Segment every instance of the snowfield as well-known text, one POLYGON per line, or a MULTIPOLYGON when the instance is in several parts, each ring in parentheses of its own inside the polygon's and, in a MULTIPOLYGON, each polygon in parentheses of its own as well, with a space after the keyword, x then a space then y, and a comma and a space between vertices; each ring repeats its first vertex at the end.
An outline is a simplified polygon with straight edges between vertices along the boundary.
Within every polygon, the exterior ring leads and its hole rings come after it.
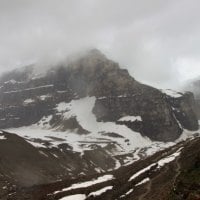
MULTIPOLYGON (((70 103, 60 102, 55 109, 56 114, 62 115, 64 119, 69 119, 75 117, 81 126, 86 130, 90 132, 89 134, 77 134, 76 130, 58 131, 58 127, 52 129, 50 125, 50 121, 53 116, 51 115, 43 117, 38 123, 30 126, 23 127, 17 128, 7 129, 8 132, 12 132, 17 134, 22 137, 26 138, 28 142, 37 147, 46 147, 44 143, 36 141, 36 139, 40 139, 44 141, 48 141, 51 145, 48 147, 55 147, 63 143, 67 143, 72 145, 74 151, 81 152, 85 150, 91 149, 90 146, 95 143, 104 148, 108 143, 116 143, 119 147, 119 151, 124 152, 129 152, 133 150, 138 147, 149 146, 152 142, 146 137, 142 137, 140 133, 133 131, 124 125, 119 125, 113 122, 97 122, 95 116, 92 111, 95 103, 96 97, 87 97, 77 100, 72 100, 70 103), (105 133, 116 133, 122 137, 112 137, 108 135, 105 135, 105 133)), ((134 119, 140 120, 139 115, 138 117, 134 117, 134 119)))
MULTIPOLYGON (((130 129, 127 126, 114 123, 115 122, 97 122, 96 117, 92 111, 95 104, 96 98, 94 97, 87 97, 76 100, 72 100, 70 103, 63 102, 59 103, 54 109, 55 111, 54 115, 58 115, 62 117, 64 121, 71 118, 76 118, 76 119, 81 127, 89 132, 88 134, 78 134, 76 129, 73 130, 59 131, 59 127, 52 128, 50 122, 53 117, 53 115, 45 116, 37 123, 30 126, 21 127, 17 128, 12 128, 5 130, 18 135, 26 139, 27 142, 38 148, 50 148, 54 147, 59 148, 58 145, 65 143, 69 144, 72 147, 73 151, 82 153, 86 150, 90 150, 94 148, 94 145, 97 146, 105 147, 109 144, 115 145, 115 148, 113 152, 109 152, 115 155, 125 154, 129 153, 133 154, 133 157, 127 157, 125 161, 126 165, 127 165, 141 158, 138 155, 142 148, 146 156, 151 155, 158 151, 174 145, 177 142, 192 136, 194 132, 185 130, 181 136, 177 141, 165 143, 161 142, 152 142, 149 138, 141 136, 141 134, 130 129), (113 134, 119 135, 117 138, 111 135, 113 134), (105 133, 111 133, 110 135, 105 133)), ((119 119, 121 121, 142 121, 142 118, 139 116, 125 116, 119 119)), ((121 167, 120 163, 116 161, 116 168, 121 167)), ((27 99, 25 103, 31 103, 31 99, 27 99)), ((60 126, 62 127, 62 123, 60 126)))

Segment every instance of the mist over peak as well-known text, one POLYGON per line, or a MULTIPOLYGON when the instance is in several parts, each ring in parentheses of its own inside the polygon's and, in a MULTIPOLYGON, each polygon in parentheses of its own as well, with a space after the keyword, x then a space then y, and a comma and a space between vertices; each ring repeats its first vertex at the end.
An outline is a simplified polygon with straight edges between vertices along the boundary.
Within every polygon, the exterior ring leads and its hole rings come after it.
POLYGON ((18 0, 14 1, 0 1, 0 26, 1 30, 0 45, 0 72, 23 66, 30 62, 39 63, 41 71, 46 66, 53 65, 62 61, 76 52, 83 51, 87 49, 96 48, 101 50, 107 57, 120 63, 120 66, 127 68, 132 75, 141 81, 158 87, 177 88, 185 80, 200 74, 199 65, 199 51, 200 41, 199 12, 200 4, 198 0, 181 0, 175 1, 152 0, 151 3, 146 0, 128 0, 124 2, 112 0, 108 1, 104 0, 66 1, 55 1, 51 0, 33 1, 18 0))

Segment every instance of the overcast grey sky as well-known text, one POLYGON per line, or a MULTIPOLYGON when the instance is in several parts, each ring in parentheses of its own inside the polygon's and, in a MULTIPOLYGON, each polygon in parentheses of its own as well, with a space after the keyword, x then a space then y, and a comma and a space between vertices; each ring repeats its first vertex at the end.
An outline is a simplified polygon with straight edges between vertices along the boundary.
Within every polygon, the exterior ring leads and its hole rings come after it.
POLYGON ((83 49, 97 47, 109 57, 120 63, 121 66, 128 68, 131 74, 138 80, 160 87, 178 87, 180 81, 200 75, 200 0, 0 0, 0 73, 6 70, 32 62, 53 62, 62 59, 69 54, 83 49))

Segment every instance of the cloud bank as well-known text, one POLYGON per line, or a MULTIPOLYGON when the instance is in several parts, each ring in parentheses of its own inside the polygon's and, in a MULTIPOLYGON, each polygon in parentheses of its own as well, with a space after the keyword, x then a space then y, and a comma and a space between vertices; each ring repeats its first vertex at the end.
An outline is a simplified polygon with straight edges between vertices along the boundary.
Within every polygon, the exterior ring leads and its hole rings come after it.
POLYGON ((200 75, 200 26, 199 22, 200 14, 200 0, 127 0, 123 1, 119 0, 26 0, 0 0, 0 72, 25 65, 34 62, 49 63, 56 62, 77 51, 90 48, 98 48, 109 57, 120 63, 121 66, 128 69, 131 74, 137 79, 143 82, 159 87, 178 87, 182 81, 200 75))

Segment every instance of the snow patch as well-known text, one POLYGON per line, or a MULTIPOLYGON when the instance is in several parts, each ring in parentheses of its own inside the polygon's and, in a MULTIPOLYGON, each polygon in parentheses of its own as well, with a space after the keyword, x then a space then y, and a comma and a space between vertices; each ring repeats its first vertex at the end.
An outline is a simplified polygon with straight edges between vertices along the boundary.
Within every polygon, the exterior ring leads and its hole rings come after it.
POLYGON ((10 83, 13 84, 17 83, 17 81, 13 79, 10 80, 3 83, 6 84, 10 83))
POLYGON ((157 170, 158 169, 164 166, 164 165, 169 163, 176 159, 180 154, 183 147, 180 148, 174 153, 166 157, 159 160, 159 161, 148 166, 139 171, 129 178, 129 181, 132 181, 134 179, 147 171, 148 171, 152 168, 151 167, 157 166, 157 170))
POLYGON ((24 102, 24 104, 30 104, 34 102, 36 102, 32 99, 25 99, 24 102))
POLYGON ((135 185, 136 186, 142 185, 143 184, 151 180, 147 177, 147 178, 144 179, 140 182, 135 185))
POLYGON ((175 98, 179 98, 183 96, 183 94, 179 92, 173 91, 175 90, 167 89, 165 90, 161 90, 162 92, 171 97, 175 98))
POLYGON ((68 191, 73 189, 84 188, 100 183, 108 181, 114 179, 113 175, 105 175, 101 177, 96 178, 98 179, 93 179, 93 180, 80 183, 76 183, 71 185, 70 187, 62 189, 61 191, 55 191, 54 194, 56 194, 64 191, 68 191))
POLYGON ((112 190, 113 186, 109 186, 105 187, 101 189, 94 192, 92 192, 87 196, 95 196, 93 197, 98 196, 104 193, 109 190, 112 190))
POLYGON ((159 168, 164 166, 166 164, 171 162, 177 158, 175 157, 178 157, 180 155, 181 151, 182 148, 181 147, 178 151, 169 156, 158 161, 158 166, 159 168))
POLYGON ((38 97, 41 98, 39 99, 43 101, 46 100, 46 99, 51 97, 51 95, 42 95, 38 97))
POLYGON ((120 196, 120 198, 124 198, 125 197, 134 191, 135 190, 131 189, 129 191, 124 194, 125 195, 120 196))
POLYGON ((64 197, 58 200, 85 200, 86 199, 86 195, 84 194, 74 194, 76 195, 72 195, 65 197, 64 197))
POLYGON ((141 116, 125 116, 121 118, 117 121, 132 121, 130 122, 138 121, 142 121, 142 120, 141 116))
POLYGON ((0 138, 0 140, 4 140, 7 139, 4 135, 1 135, 0 138))
POLYGON ((151 169, 151 167, 156 166, 156 164, 154 163, 148 166, 149 167, 144 168, 141 170, 137 172, 137 173, 130 177, 129 181, 131 181, 142 174, 151 169))

